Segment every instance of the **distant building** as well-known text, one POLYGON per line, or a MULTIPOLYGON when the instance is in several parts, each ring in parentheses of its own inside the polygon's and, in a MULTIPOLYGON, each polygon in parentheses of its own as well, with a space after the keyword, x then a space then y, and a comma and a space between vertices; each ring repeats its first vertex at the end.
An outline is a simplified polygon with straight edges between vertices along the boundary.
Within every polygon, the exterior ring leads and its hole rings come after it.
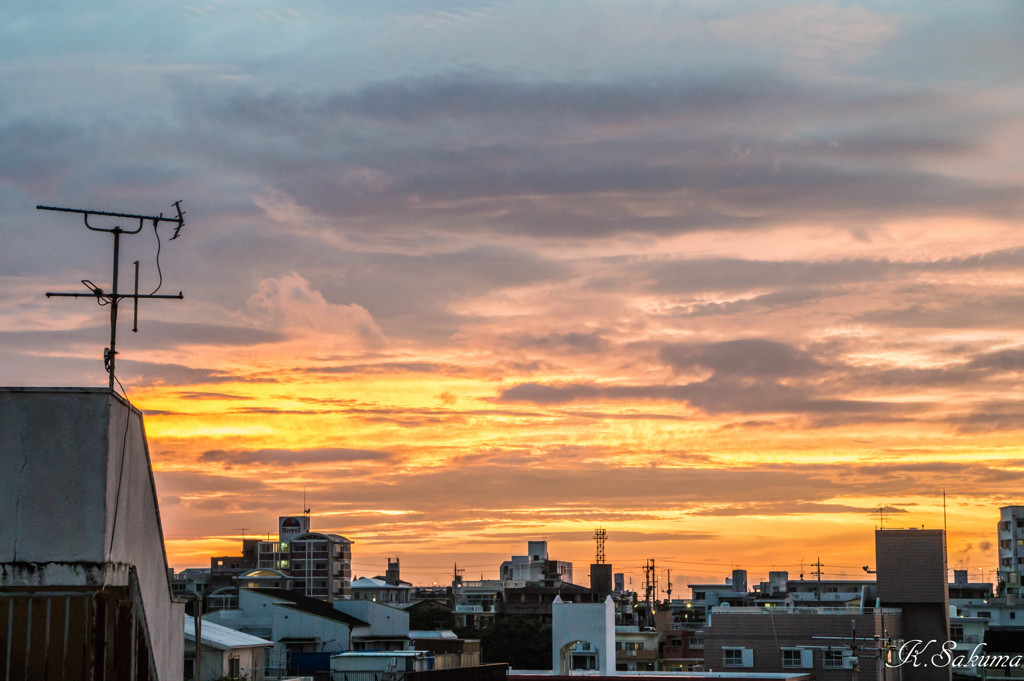
POLYGON ((351 596, 351 540, 339 535, 309 532, 309 518, 305 516, 284 516, 279 519, 279 541, 259 541, 257 545, 257 568, 277 570, 291 578, 290 588, 304 595, 328 601, 351 596))
POLYGON ((362 577, 351 583, 351 593, 353 599, 371 601, 383 604, 405 604, 410 602, 412 587, 402 584, 393 585, 382 579, 362 577))
MULTIPOLYGON (((782 592, 781 574, 769 580, 769 594, 747 596, 746 603, 762 601, 760 605, 734 605, 732 596, 716 589, 714 595, 722 604, 710 607, 703 633, 704 667, 709 670, 730 669, 761 673, 783 673, 802 670, 820 681, 846 681, 856 671, 859 681, 948 681, 953 674, 949 665, 933 664, 931 655, 923 656, 916 665, 911 660, 901 666, 898 653, 904 640, 935 641, 934 648, 949 640, 949 608, 944 531, 938 530, 889 530, 876 530, 877 581, 873 585, 855 580, 834 584, 836 591, 824 591, 815 584, 814 600, 792 599, 794 582, 788 582, 782 592), (784 595, 788 594, 782 603, 769 602, 784 595)), ((706 599, 709 593, 694 586, 694 604, 698 595, 706 599)))
POLYGON ((1000 508, 1000 520, 997 527, 999 565, 1000 593, 1013 596, 1022 596, 1022 582, 1024 578, 1024 506, 1008 506, 1000 508))
POLYGON ((203 616, 204 623, 212 622, 274 643, 267 655, 267 676, 274 677, 329 669, 329 654, 352 650, 354 635, 370 635, 371 628, 368 622, 339 610, 323 600, 304 596, 294 591, 278 589, 251 589, 243 588, 239 590, 237 609, 217 611, 203 616))
POLYGON ((528 541, 528 554, 524 556, 512 556, 510 560, 504 561, 499 568, 500 579, 507 581, 518 581, 530 583, 538 583, 545 582, 549 585, 555 582, 573 583, 572 562, 557 560, 551 560, 548 556, 547 542, 543 540, 528 541))

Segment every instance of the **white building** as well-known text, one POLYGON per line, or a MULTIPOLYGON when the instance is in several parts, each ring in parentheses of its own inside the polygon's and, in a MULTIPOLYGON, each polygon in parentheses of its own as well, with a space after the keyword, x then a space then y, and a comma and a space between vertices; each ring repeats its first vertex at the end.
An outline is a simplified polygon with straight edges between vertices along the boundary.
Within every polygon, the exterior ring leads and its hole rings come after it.
POLYGON ((1000 520, 997 528, 1000 582, 1002 587, 1000 593, 1019 597, 1022 593, 1021 587, 1024 576, 1024 506, 1007 506, 1000 509, 1000 520))
POLYGON ((513 555, 510 560, 504 561, 499 568, 500 578, 504 581, 517 581, 535 584, 547 581, 561 581, 567 583, 572 583, 572 563, 567 561, 553 560, 548 558, 547 542, 543 540, 528 541, 528 554, 519 556, 513 555))
POLYGON ((265 656, 267 649, 273 646, 273 642, 206 621, 201 624, 201 644, 197 663, 195 640, 195 619, 187 616, 184 623, 185 649, 185 665, 184 676, 185 680, 204 681, 214 681, 224 678, 244 678, 250 681, 264 681, 265 656))
POLYGON ((172 600, 157 498, 141 412, 107 389, 58 389, 0 388, 0 515, 5 521, 0 537, 0 639, 0 667, 10 681, 46 678, 56 672, 63 678, 150 678, 165 681, 181 681, 183 673, 183 604, 172 600))
POLYGON ((351 582, 351 592, 353 599, 369 601, 385 604, 399 604, 410 603, 412 587, 402 584, 390 584, 383 579, 362 577, 351 582))
POLYGON ((572 669, 596 670, 600 676, 614 675, 616 667, 615 643, 614 604, 610 596, 602 603, 580 603, 564 602, 557 596, 552 604, 552 674, 561 676, 569 675, 572 669))
POLYGON ((338 653, 353 649, 353 637, 357 635, 369 636, 372 629, 367 622, 340 611, 327 602, 280 589, 251 589, 241 588, 238 597, 238 608, 234 610, 222 610, 203 615, 204 622, 212 622, 273 642, 273 647, 267 654, 267 667, 277 675, 282 675, 289 670, 290 657, 296 653, 338 653))

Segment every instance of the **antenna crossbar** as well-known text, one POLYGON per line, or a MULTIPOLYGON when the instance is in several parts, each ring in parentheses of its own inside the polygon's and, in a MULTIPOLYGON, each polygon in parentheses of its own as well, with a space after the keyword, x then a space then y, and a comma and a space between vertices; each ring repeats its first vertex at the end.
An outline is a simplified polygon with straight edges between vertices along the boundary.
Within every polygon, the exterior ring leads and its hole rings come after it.
POLYGON ((82 280, 82 284, 88 289, 89 293, 73 292, 46 292, 46 297, 94 298, 99 305, 110 305, 110 346, 104 350, 104 364, 109 377, 108 387, 113 392, 115 379, 117 313, 119 303, 126 299, 134 301, 134 321, 132 332, 137 331, 138 315, 138 300, 143 299, 183 299, 182 291, 177 294, 140 294, 138 289, 139 277, 139 262, 134 260, 135 272, 135 280, 134 293, 122 293, 118 290, 120 238, 122 234, 135 234, 141 231, 147 221, 151 222, 155 231, 161 222, 177 223, 173 238, 177 238, 184 223, 183 213, 179 201, 173 203, 177 213, 177 217, 164 217, 162 213, 157 216, 37 205, 37 209, 50 211, 81 214, 84 218, 85 226, 92 231, 107 232, 114 236, 113 251, 112 286, 110 291, 106 292, 87 279, 82 280), (118 226, 107 228, 93 227, 89 222, 90 216, 122 218, 139 220, 138 229, 126 230, 118 226))

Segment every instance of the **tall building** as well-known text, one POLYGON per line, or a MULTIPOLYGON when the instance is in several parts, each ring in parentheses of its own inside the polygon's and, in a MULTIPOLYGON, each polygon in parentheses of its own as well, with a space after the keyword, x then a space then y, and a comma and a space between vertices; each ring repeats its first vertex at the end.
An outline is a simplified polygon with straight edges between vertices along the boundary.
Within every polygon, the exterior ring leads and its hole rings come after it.
POLYGON ((1000 519, 997 530, 998 542, 1000 594, 1016 596, 1021 595, 1021 585, 1024 575, 1024 506, 1008 506, 1000 508, 1000 519))
POLYGON ((288 576, 293 590, 303 595, 328 601, 351 597, 351 540, 336 534, 309 532, 309 516, 284 516, 279 518, 279 541, 260 541, 257 548, 257 568, 262 569, 278 570, 288 576))
MULTIPOLYGON (((877 596, 883 606, 900 609, 902 613, 902 631, 906 640, 935 641, 937 645, 950 640, 948 587, 945 532, 941 530, 909 529, 880 529, 875 531, 877 596)), ((903 681, 950 681, 952 673, 952 667, 930 664, 930 658, 919 665, 906 664, 901 668, 903 681)))

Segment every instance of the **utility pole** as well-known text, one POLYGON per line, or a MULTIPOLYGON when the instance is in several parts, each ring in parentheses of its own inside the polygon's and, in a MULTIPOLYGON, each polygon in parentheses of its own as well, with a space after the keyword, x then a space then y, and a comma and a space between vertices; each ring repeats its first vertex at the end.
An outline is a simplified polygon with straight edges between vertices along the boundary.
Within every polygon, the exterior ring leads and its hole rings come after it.
POLYGON ((816 563, 812 565, 814 565, 816 569, 812 574, 815 574, 817 578, 817 598, 819 602, 822 600, 821 583, 822 570, 821 572, 822 565, 819 556, 816 563))
MULTIPOLYGON (((119 291, 119 259, 121 235, 137 234, 142 230, 146 222, 151 222, 156 232, 161 222, 171 222, 177 224, 174 234, 169 240, 177 239, 184 222, 180 199, 172 204, 176 209, 177 217, 151 216, 123 213, 66 208, 38 205, 36 209, 81 214, 84 218, 85 226, 91 231, 111 233, 114 237, 113 248, 112 286, 111 292, 106 292, 87 279, 80 280, 90 293, 73 293, 47 292, 45 297, 92 297, 101 306, 110 305, 110 342, 104 353, 104 365, 108 375, 108 389, 114 391, 116 355, 116 334, 119 303, 125 299, 134 300, 134 321, 132 332, 138 332, 138 300, 143 299, 182 299, 184 295, 180 292, 176 295, 157 295, 160 285, 151 294, 140 294, 138 289, 139 281, 139 262, 135 260, 135 285, 133 294, 124 294, 119 291), (117 225, 111 228, 92 226, 89 221, 90 217, 104 217, 121 218, 139 221, 139 227, 133 230, 126 230, 117 225)), ((158 244, 157 263, 159 271, 159 235, 157 231, 158 244)))

